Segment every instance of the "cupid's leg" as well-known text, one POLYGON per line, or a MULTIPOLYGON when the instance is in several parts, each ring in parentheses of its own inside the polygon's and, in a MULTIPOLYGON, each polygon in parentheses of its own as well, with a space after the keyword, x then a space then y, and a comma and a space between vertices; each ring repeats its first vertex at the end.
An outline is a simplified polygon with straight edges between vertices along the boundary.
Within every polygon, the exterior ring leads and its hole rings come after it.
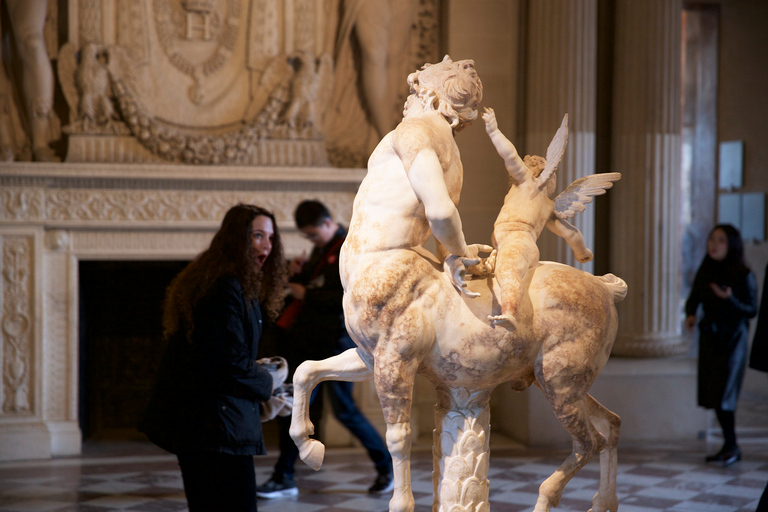
POLYGON ((591 261, 593 258, 593 254, 591 250, 587 248, 583 235, 577 228, 568 222, 558 218, 547 222, 546 227, 556 235, 562 237, 573 251, 576 258, 579 262, 584 263, 591 261))
POLYGON ((503 325, 514 332, 517 326, 515 315, 523 293, 523 279, 531 265, 538 261, 539 251, 535 241, 531 240, 530 234, 520 231, 521 232, 495 233, 498 244, 495 268, 495 276, 501 288, 501 314, 489 316, 489 320, 494 324, 503 325))

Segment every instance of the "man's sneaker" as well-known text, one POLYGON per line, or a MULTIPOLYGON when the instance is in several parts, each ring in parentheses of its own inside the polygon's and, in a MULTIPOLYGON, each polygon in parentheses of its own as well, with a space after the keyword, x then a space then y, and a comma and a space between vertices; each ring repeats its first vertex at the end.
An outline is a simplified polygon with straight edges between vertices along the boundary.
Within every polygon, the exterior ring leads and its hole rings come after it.
POLYGON ((293 478, 284 478, 281 480, 277 480, 274 475, 267 482, 262 485, 257 487, 256 494, 259 498, 269 499, 296 496, 300 493, 293 478))
POLYGON ((390 472, 385 474, 379 474, 373 484, 369 487, 368 492, 372 494, 377 494, 391 492, 394 488, 394 483, 393 476, 390 472))

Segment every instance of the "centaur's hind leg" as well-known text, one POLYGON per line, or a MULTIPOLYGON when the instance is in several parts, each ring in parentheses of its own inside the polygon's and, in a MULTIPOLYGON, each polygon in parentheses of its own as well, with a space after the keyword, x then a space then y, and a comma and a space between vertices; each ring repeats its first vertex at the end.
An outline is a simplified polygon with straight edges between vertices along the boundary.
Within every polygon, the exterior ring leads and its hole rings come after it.
POLYGON ((590 407, 584 398, 574 398, 571 392, 565 392, 571 389, 571 384, 555 385, 561 379, 553 379, 554 382, 536 382, 544 393, 559 421, 572 437, 573 446, 572 452, 553 474, 543 482, 539 489, 539 495, 534 512, 550 512, 550 507, 557 507, 559 503, 565 486, 576 473, 587 464, 594 454, 603 450, 607 444, 606 438, 594 427, 590 418, 590 407))
POLYGON ((593 498, 593 506, 590 512, 616 512, 618 505, 618 499, 616 491, 617 459, 617 446, 621 421, 618 415, 609 410, 594 399, 591 395, 587 394, 583 400, 593 424, 606 439, 606 445, 600 452, 600 479, 599 490, 593 498))
POLYGON ((306 361, 298 366, 294 374, 293 382, 294 386, 294 398, 290 434, 299 450, 300 457, 307 465, 316 470, 320 469, 323 461, 325 448, 322 443, 309 437, 314 431, 314 427, 309 418, 309 409, 311 392, 319 383, 329 380, 356 382, 371 380, 373 376, 372 370, 367 367, 354 347, 338 355, 319 361, 306 361))

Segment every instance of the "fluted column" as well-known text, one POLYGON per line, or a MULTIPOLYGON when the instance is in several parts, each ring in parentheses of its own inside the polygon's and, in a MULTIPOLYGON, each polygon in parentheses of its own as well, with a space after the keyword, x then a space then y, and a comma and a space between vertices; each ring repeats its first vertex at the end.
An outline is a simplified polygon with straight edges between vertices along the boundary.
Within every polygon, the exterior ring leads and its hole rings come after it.
POLYGON ((612 170, 622 172, 623 178, 611 192, 610 246, 612 271, 627 281, 630 290, 625 301, 619 304, 620 331, 613 353, 618 355, 655 357, 684 353, 687 348, 680 335, 679 296, 680 263, 679 222, 681 134, 680 105, 681 83, 681 20, 682 6, 680 0, 616 0, 615 24, 614 86, 611 145, 612 170))
MULTIPOLYGON (((525 147, 518 148, 522 154, 539 154, 543 157, 565 113, 569 113, 569 137, 567 149, 557 173, 558 192, 576 179, 595 172, 596 74, 597 52, 597 0, 537 0, 529 3, 527 30, 528 48, 526 71, 525 120, 525 147)), ((539 241, 541 259, 559 261, 592 272, 593 263, 579 264, 565 241, 545 230, 539 241)), ((578 214, 572 221, 583 233, 587 247, 594 248, 594 205, 590 205, 585 212, 578 214)))

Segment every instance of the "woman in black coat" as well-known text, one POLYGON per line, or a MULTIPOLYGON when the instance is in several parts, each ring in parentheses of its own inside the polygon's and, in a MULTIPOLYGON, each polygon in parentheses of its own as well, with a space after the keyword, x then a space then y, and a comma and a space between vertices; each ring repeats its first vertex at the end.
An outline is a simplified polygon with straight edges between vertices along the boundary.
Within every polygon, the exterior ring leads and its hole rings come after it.
POLYGON ((690 330, 694 328, 698 306, 702 304, 703 314, 699 324, 698 403, 702 407, 714 409, 723 432, 724 444, 719 453, 705 457, 708 462, 718 462, 725 466, 740 460, 741 454, 737 444, 735 430, 735 410, 747 363, 749 326, 748 321, 757 313, 757 287, 755 277, 743 260, 743 242, 737 229, 730 225, 717 225, 710 233, 707 243, 707 253, 695 277, 691 292, 686 304, 686 325, 690 330))
POLYGON ((164 334, 169 344, 161 365, 155 389, 139 428, 156 444, 178 456, 190 512, 231 511, 235 512, 256 511, 255 477, 253 455, 265 454, 259 407, 259 403, 269 400, 273 390, 271 373, 255 362, 262 331, 262 309, 274 319, 282 305, 282 290, 286 284, 287 272, 276 222, 272 213, 256 206, 239 204, 228 211, 210 246, 173 280, 167 292, 163 320, 164 334))

